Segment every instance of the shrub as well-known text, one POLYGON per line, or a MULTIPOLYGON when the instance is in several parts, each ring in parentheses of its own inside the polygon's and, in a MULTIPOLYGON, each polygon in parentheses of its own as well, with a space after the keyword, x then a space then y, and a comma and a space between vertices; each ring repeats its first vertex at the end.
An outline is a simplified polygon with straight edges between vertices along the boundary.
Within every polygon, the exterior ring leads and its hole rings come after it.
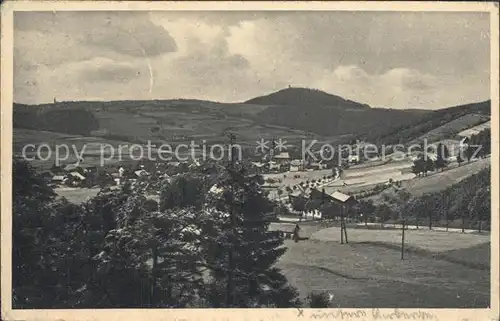
POLYGON ((328 308, 330 304, 330 296, 328 292, 324 291, 320 292, 312 292, 307 296, 306 301, 310 308, 328 308))

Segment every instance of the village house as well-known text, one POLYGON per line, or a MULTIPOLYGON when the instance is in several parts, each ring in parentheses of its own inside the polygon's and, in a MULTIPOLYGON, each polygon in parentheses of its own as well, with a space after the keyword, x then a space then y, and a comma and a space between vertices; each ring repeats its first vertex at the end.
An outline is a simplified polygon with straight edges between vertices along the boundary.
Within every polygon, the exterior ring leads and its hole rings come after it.
POLYGON ((68 172, 66 173, 73 172, 80 172, 78 173, 82 174, 84 173, 84 169, 80 166, 76 164, 68 164, 63 166, 62 167, 63 171, 68 172))
POLYGON ((337 218, 342 217, 346 218, 350 216, 353 212, 354 207, 357 203, 354 197, 337 191, 329 194, 324 192, 324 190, 320 191, 314 188, 311 192, 311 199, 320 201, 323 203, 328 202, 330 206, 328 208, 324 214, 323 218, 337 218))
POLYGON ((290 172, 293 172, 304 171, 305 167, 305 163, 303 160, 297 159, 293 159, 290 163, 290 172))
POLYGON ((259 162, 251 162, 252 167, 255 171, 257 174, 261 174, 266 172, 268 169, 268 164, 259 162))
POLYGON ((322 170, 327 168, 327 164, 321 160, 319 161, 313 162, 308 165, 308 168, 315 170, 322 170))
POLYGON ((347 161, 348 163, 353 164, 358 164, 360 160, 359 155, 349 155, 347 161))
POLYGON ((281 168, 281 164, 277 162, 272 161, 271 160, 268 164, 269 171, 273 171, 278 172, 281 168))
POLYGON ((290 157, 288 152, 281 152, 273 157, 273 160, 277 163, 281 165, 288 165, 290 162, 290 157))
POLYGON ((69 175, 70 176, 75 180, 79 181, 83 181, 87 178, 85 176, 80 173, 76 171, 72 172, 70 172, 69 175))
POLYGON ((146 170, 142 169, 135 171, 134 173, 137 178, 145 177, 149 176, 149 174, 146 170))
POLYGON ((67 177, 64 175, 54 175, 51 180, 52 183, 58 185, 65 184, 67 180, 67 177))

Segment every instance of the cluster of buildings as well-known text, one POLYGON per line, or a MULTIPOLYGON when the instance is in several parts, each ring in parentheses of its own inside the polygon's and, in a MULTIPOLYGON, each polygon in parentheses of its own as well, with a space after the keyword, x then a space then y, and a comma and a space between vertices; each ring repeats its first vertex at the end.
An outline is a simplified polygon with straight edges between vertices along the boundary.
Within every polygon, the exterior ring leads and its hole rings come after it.
POLYGON ((261 161, 256 162, 252 162, 252 166, 258 173, 262 174, 267 173, 292 172, 299 172, 309 170, 321 170, 331 168, 332 166, 331 162, 321 160, 317 161, 311 161, 295 158, 290 157, 289 152, 281 152, 281 153, 271 156, 265 158, 261 161))
POLYGON ((54 166, 48 171, 43 172, 41 175, 48 180, 54 185, 58 186, 81 187, 87 185, 91 185, 98 174, 98 170, 96 166, 80 166, 76 164, 68 164, 66 165, 58 166, 54 166))
POLYGON ((101 167, 91 165, 69 164, 58 166, 54 166, 49 170, 40 174, 55 187, 76 187, 117 186, 122 185, 126 182, 133 183, 140 182, 155 183, 180 173, 186 172, 202 165, 197 161, 191 162, 172 162, 162 163, 144 162, 136 164, 109 165, 101 167))

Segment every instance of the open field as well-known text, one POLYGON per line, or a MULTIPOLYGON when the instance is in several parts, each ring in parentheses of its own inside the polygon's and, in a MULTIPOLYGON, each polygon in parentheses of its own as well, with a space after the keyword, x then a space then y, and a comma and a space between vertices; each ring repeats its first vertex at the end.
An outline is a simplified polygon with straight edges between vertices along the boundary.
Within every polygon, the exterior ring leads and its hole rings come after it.
MULTIPOLYGON (((490 239, 489 233, 476 234, 460 233, 453 233, 442 231, 429 230, 422 228, 418 230, 409 230, 405 231, 405 245, 437 253, 449 250, 454 250, 466 248, 484 243, 488 243, 490 239)), ((399 246, 401 243, 401 235, 402 231, 397 229, 386 229, 382 230, 368 229, 348 229, 348 241, 354 243, 365 243, 369 242, 394 244, 399 246)), ((336 227, 325 228, 311 235, 311 240, 315 240, 328 242, 331 241, 340 242, 340 228, 336 227)))
POLYGON ((326 188, 334 188, 341 189, 345 192, 350 192, 349 188, 358 188, 375 184, 387 183, 389 180, 398 181, 402 181, 411 179, 415 177, 415 174, 411 173, 402 173, 403 169, 411 167, 411 163, 404 162, 396 164, 389 163, 384 165, 376 166, 372 168, 355 169, 351 170, 345 170, 341 179, 328 185, 326 188))
POLYGON ((446 188, 472 175, 477 173, 483 169, 491 166, 491 158, 486 158, 484 159, 480 159, 469 164, 463 164, 459 167, 455 167, 451 169, 440 172, 433 173, 426 177, 419 178, 402 182, 402 187, 409 191, 414 196, 419 196, 425 193, 437 192, 446 188))
POLYGON ((313 291, 327 291, 333 295, 332 306, 364 308, 380 307, 417 308, 431 308, 436 307, 449 308, 484 307, 489 305, 490 282, 489 261, 489 238, 485 235, 464 235, 462 239, 457 233, 426 231, 421 234, 408 233, 407 248, 404 261, 400 259, 400 249, 396 242, 399 231, 377 231, 348 229, 349 244, 341 245, 337 237, 341 235, 337 227, 317 231, 318 227, 313 225, 301 224, 301 234, 310 235, 311 239, 295 243, 291 241, 285 241, 288 250, 276 265, 282 269, 289 279, 299 290, 302 297, 313 291), (377 243, 373 241, 374 232, 379 234, 377 243), (432 241, 442 245, 431 245, 432 241))
MULTIPOLYGON (((347 179, 352 178, 357 178, 369 175, 368 176, 381 173, 393 173, 393 172, 397 173, 406 168, 411 168, 412 162, 408 160, 405 161, 391 162, 383 164, 371 166, 367 166, 362 168, 349 168, 343 171, 343 178, 347 179)), ((366 163, 367 165, 371 163, 366 163)))
POLYGON ((476 135, 483 130, 491 128, 491 121, 489 121, 467 129, 458 133, 458 135, 464 137, 468 137, 474 135, 476 135))
POLYGON ((416 139, 409 144, 414 144, 420 141, 426 140, 430 143, 446 138, 455 136, 459 133, 472 127, 487 121, 491 118, 487 115, 475 114, 467 114, 442 125, 428 132, 416 139))
MULTIPOLYGON (((32 166, 41 170, 49 170, 56 160, 56 150, 58 145, 60 154, 59 158, 62 164, 74 163, 78 161, 78 154, 84 158, 82 165, 92 165, 97 166, 101 164, 101 155, 108 158, 111 154, 111 149, 107 145, 113 146, 117 155, 119 146, 132 145, 132 143, 124 141, 112 140, 100 137, 90 137, 26 129, 15 128, 13 136, 13 151, 15 155, 22 155, 23 149, 27 144, 31 144, 35 145, 35 149, 28 147, 25 153, 27 157, 34 158, 38 153, 43 159, 29 160, 32 166), (41 149, 39 154, 37 151, 38 147, 45 143, 50 146, 51 150, 50 155, 46 148, 41 149), (68 146, 68 154, 63 146, 68 146), (67 159, 64 159, 67 154, 67 159), (101 149, 104 151, 102 154, 101 149)), ((125 160, 129 159, 127 150, 123 150, 122 156, 125 160)), ((106 163, 116 163, 120 160, 117 157, 106 163)))
POLYGON ((194 140, 199 144, 205 139, 208 144, 226 142, 227 139, 223 133, 227 130, 235 131, 239 144, 253 144, 261 138, 281 137, 289 142, 318 136, 318 135, 286 127, 265 125, 261 122, 256 123, 251 116, 267 108, 267 106, 245 105, 239 104, 220 104, 211 102, 195 101, 165 101, 161 107, 151 103, 143 102, 122 106, 109 106, 106 111, 101 110, 93 112, 99 123, 100 129, 110 134, 128 137, 134 140, 152 140, 171 143, 185 143, 194 140))

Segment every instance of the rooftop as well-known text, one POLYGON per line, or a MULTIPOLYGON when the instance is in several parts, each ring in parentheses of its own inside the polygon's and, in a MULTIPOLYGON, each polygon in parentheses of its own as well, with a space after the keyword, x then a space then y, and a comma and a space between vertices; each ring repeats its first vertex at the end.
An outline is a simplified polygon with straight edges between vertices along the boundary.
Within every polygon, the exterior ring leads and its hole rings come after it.
POLYGON ((336 191, 330 195, 333 198, 339 201, 344 203, 345 202, 349 200, 352 196, 344 194, 338 191, 336 191))

